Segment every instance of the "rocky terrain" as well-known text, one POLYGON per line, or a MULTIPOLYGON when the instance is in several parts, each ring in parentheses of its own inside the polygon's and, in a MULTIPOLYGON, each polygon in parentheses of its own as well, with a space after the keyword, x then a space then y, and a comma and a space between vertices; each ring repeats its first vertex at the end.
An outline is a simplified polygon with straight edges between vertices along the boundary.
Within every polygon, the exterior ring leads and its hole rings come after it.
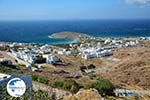
POLYGON ((65 100, 102 100, 102 97, 101 97, 96 89, 91 89, 89 90, 81 90, 77 93, 74 95, 65 96, 64 99, 65 100))

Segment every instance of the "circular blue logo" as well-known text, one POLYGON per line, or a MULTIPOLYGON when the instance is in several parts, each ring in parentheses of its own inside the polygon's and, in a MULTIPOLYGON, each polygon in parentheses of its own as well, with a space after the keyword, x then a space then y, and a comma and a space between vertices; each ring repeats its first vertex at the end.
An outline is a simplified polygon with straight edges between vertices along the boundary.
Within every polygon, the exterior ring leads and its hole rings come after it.
POLYGON ((24 81, 19 78, 14 78, 10 80, 7 84, 7 91, 10 96, 15 97, 20 97, 24 95, 22 94, 24 94, 26 90, 26 86, 24 81))

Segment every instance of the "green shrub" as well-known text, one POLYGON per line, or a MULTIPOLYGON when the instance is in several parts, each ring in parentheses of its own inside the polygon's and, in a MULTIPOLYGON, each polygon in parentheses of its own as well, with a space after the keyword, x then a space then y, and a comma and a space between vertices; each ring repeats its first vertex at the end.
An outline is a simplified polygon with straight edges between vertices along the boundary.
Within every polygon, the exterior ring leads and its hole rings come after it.
POLYGON ((109 80, 105 79, 98 79, 97 82, 94 83, 90 86, 93 88, 97 89, 102 96, 111 95, 112 95, 113 91, 115 87, 114 86, 109 80))
POLYGON ((38 82, 46 84, 50 83, 49 82, 49 80, 45 77, 39 77, 38 80, 38 82))
POLYGON ((49 81, 46 77, 42 77, 35 74, 32 74, 32 80, 35 81, 46 84, 50 83, 49 82, 49 81))
POLYGON ((85 89, 89 89, 92 88, 91 84, 83 84, 83 88, 85 89))
POLYGON ((32 79, 33 81, 37 81, 38 80, 38 76, 36 74, 32 74, 32 79))
POLYGON ((53 87, 58 88, 62 88, 64 83, 63 81, 55 81, 53 85, 53 87))
POLYGON ((52 87, 57 88, 59 88, 70 91, 70 92, 75 93, 79 91, 80 87, 80 86, 75 80, 69 79, 64 79, 66 80, 55 81, 52 86, 52 87))
POLYGON ((16 73, 14 74, 18 73, 21 73, 21 71, 16 69, 11 68, 6 66, 0 65, 0 72, 2 73, 11 74, 16 73))
POLYGON ((76 81, 72 80, 64 80, 63 89, 68 90, 69 90, 74 93, 78 91, 79 89, 79 85, 76 81))

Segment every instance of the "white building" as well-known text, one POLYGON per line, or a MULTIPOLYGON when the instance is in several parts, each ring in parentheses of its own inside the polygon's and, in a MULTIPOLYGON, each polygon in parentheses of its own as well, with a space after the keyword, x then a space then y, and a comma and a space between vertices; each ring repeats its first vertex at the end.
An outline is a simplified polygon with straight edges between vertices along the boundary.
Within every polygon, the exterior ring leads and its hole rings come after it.
POLYGON ((18 58, 28 62, 32 64, 35 62, 36 58, 35 54, 25 51, 22 51, 16 52, 12 50, 11 51, 12 55, 18 58))
POLYGON ((110 43, 111 42, 111 38, 110 40, 109 38, 105 40, 104 44, 110 43))
POLYGON ((60 49, 62 50, 58 50, 57 53, 57 54, 62 55, 70 55, 71 53, 72 52, 65 49, 60 49))
POLYGON ((102 57, 109 56, 113 54, 110 50, 104 50, 102 51, 101 51, 99 55, 102 57))
POLYGON ((99 51, 101 50, 98 51, 97 49, 96 51, 83 53, 82 56, 82 58, 87 59, 93 58, 102 57, 109 56, 113 54, 111 51, 112 50, 107 50, 99 51))
POLYGON ((47 63, 52 64, 53 64, 60 61, 60 59, 56 56, 51 54, 47 54, 42 56, 44 57, 42 58, 46 58, 47 63))
POLYGON ((82 58, 86 59, 95 58, 96 58, 100 55, 96 52, 92 52, 94 53, 83 53, 82 58))
POLYGON ((66 55, 66 51, 61 50, 56 52, 60 55, 66 55))
POLYGON ((125 45, 126 47, 130 47, 138 45, 135 43, 137 42, 129 41, 131 42, 127 42, 125 45))

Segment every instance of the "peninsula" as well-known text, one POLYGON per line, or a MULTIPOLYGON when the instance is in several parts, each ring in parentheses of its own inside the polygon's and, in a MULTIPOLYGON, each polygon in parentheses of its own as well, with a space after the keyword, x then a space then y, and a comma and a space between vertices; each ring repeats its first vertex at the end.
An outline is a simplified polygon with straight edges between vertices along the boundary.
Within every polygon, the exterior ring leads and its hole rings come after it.
POLYGON ((51 35, 47 37, 52 38, 57 38, 55 39, 64 38, 71 38, 75 39, 79 41, 80 40, 80 36, 79 33, 73 32, 60 32, 58 33, 54 33, 51 35))

